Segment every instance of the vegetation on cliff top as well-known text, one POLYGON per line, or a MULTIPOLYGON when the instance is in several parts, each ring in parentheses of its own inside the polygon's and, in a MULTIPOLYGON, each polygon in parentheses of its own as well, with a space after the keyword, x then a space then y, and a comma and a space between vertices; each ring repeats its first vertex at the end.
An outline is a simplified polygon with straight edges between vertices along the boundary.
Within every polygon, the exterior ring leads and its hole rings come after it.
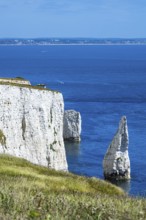
POLYGON ((23 159, 2 155, 0 157, 0 219, 6 220, 19 219, 24 219, 61 220, 65 219, 70 220, 84 219, 83 220, 89 219, 90 220, 94 219, 103 220, 112 220, 125 219, 130 220, 146 219, 146 200, 133 198, 128 197, 122 190, 111 184, 95 178, 87 178, 64 172, 59 172, 46 168, 34 165, 23 159))
POLYGON ((20 81, 24 81, 29 82, 29 81, 22 77, 18 77, 20 76, 13 78, 0 77, 0 80, 9 80, 14 81, 12 80, 16 81, 16 80, 20 81))
POLYGON ((0 82, 0 85, 6 85, 19 87, 24 88, 33 89, 47 91, 51 91, 56 93, 60 93, 58 91, 47 88, 43 88, 39 86, 36 85, 36 86, 24 84, 15 83, 7 82, 0 82))

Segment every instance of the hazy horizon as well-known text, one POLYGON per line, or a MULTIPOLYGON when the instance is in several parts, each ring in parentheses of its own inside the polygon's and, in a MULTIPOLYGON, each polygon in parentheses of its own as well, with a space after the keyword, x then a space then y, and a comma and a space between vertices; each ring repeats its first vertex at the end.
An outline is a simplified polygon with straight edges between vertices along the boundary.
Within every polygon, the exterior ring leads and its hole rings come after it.
POLYGON ((102 39, 100 40, 107 40, 105 39, 110 40, 145 40, 146 38, 146 37, 140 37, 142 38, 138 37, 99 37, 101 38, 97 37, 62 37, 64 36, 60 37, 55 36, 53 37, 39 37, 35 36, 37 37, 0 37, 1 40, 10 39, 14 40, 19 39, 17 40, 21 39, 19 40, 24 39, 25 41, 25 39, 27 40, 32 39, 30 40, 41 39, 39 40, 44 39, 87 39, 91 40, 89 39, 93 40, 92 39, 98 40, 102 39))
POLYGON ((142 0, 122 0, 124 1, 116 0, 91 0, 93 1, 85 0, 75 0, 73 1, 67 0, 7 0, 0 0, 0 18, 1 22, 0 29, 0 38, 146 38, 146 30, 145 26, 146 14, 146 1, 142 0))

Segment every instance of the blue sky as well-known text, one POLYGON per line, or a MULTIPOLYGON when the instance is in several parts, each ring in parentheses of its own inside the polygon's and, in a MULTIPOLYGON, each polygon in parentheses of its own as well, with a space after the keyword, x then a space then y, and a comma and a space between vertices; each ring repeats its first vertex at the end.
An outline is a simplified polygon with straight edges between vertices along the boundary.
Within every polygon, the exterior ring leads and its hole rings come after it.
POLYGON ((30 38, 39 37, 95 37, 99 38, 114 37, 122 37, 126 38, 131 37, 146 38, 146 0, 71 0, 4 0, 0 0, 0 38, 7 37, 26 37, 30 38))

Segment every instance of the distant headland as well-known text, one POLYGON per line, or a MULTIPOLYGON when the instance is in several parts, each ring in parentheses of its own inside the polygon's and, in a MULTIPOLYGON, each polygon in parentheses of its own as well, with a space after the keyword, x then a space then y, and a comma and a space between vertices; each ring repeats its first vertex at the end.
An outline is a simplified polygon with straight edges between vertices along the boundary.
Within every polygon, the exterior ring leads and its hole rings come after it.
POLYGON ((26 38, 1 38, 0 41, 0 46, 10 45, 11 46, 32 45, 146 45, 146 38, 106 38, 66 38, 26 38))

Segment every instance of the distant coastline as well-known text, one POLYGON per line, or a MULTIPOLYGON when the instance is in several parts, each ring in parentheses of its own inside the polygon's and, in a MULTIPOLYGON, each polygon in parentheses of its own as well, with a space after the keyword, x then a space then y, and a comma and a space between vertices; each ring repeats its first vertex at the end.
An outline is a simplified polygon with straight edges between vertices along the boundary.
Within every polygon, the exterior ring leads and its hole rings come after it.
POLYGON ((102 39, 90 38, 44 38, 26 39, 19 38, 13 39, 9 39, 5 38, 7 39, 0 39, 0 46, 32 46, 36 45, 40 46, 44 46, 63 45, 103 45, 146 45, 146 39, 144 38, 139 39, 139 38, 128 39, 116 38, 106 38, 102 39))

